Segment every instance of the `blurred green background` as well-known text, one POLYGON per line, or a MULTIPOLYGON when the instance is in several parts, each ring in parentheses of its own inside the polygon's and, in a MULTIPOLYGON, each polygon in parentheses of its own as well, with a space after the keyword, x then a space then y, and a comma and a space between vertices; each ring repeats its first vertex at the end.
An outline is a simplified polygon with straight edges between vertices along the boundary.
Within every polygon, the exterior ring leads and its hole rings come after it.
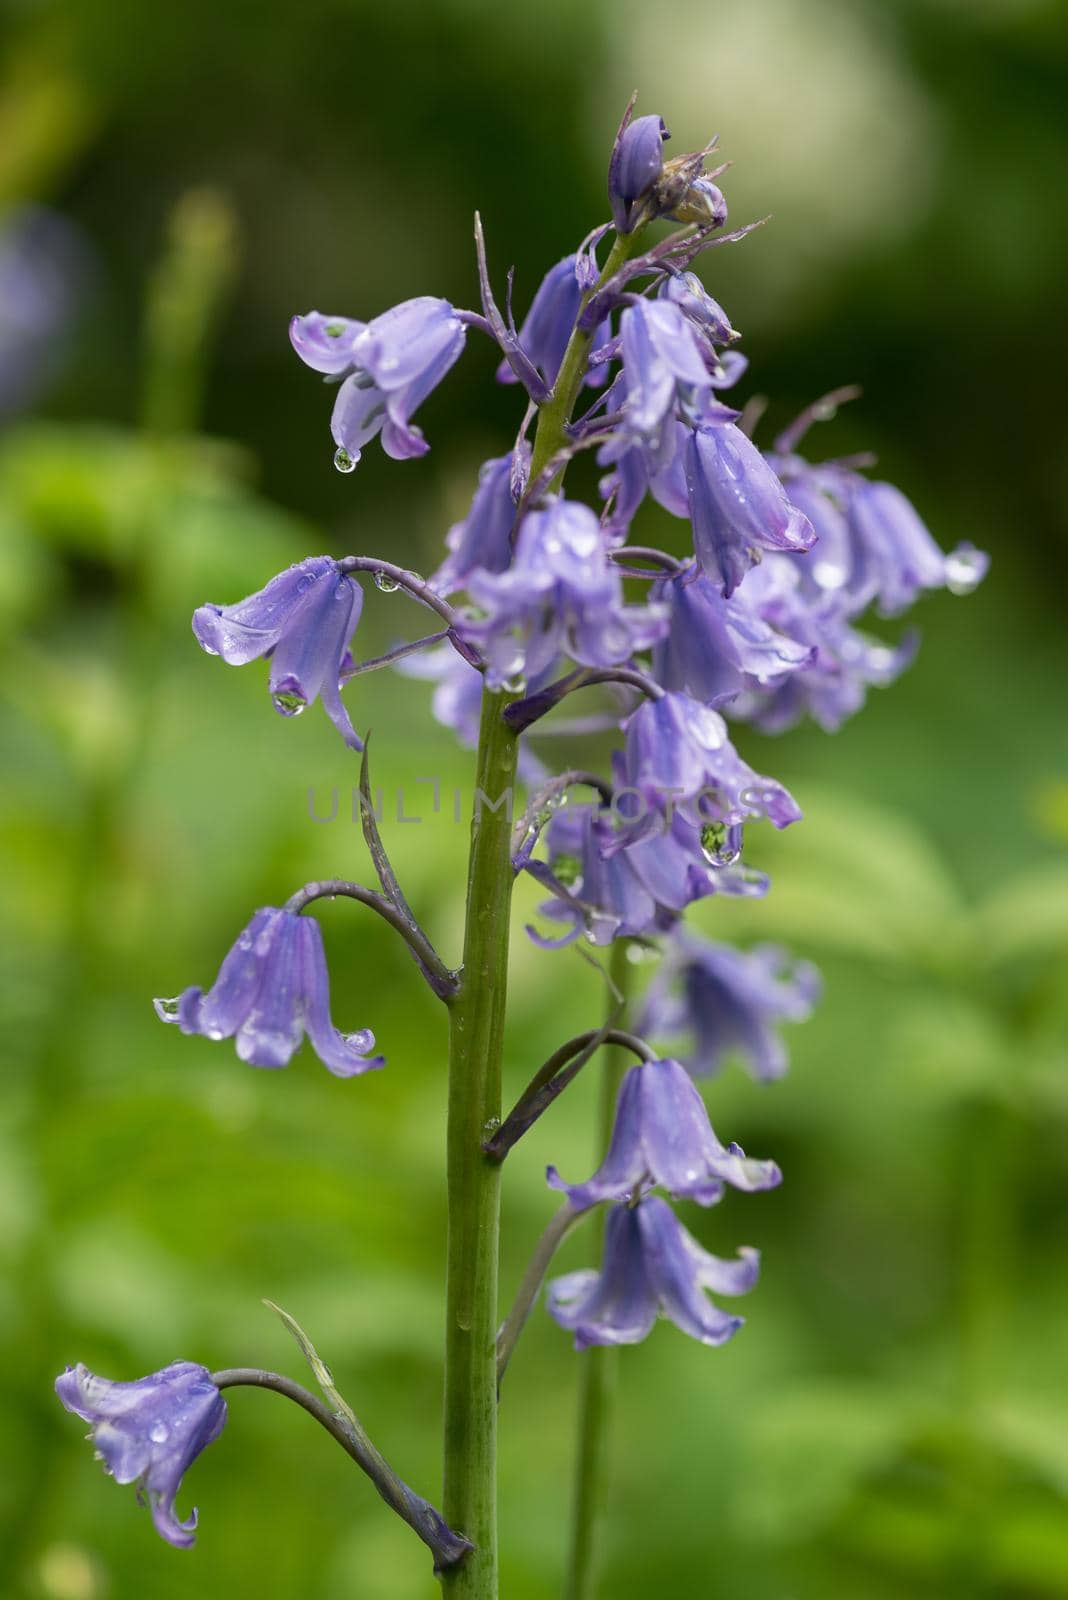
MULTIPOLYGON (((238 598, 305 553, 375 551, 429 570, 485 456, 508 448, 519 413, 480 340, 422 412, 432 454, 399 466, 372 448, 352 478, 332 471, 328 396, 290 354, 286 319, 311 307, 365 317, 414 292, 475 302, 470 214, 482 207, 495 277, 516 262, 518 302, 606 210, 602 178, 618 113, 633 87, 670 121, 679 151, 721 132, 733 220, 775 213, 771 228, 707 259, 706 280, 742 330, 772 427, 829 386, 858 380, 866 396, 814 441, 828 453, 873 448, 947 547, 967 537, 993 552, 992 575, 973 599, 928 598, 919 664, 833 739, 809 728, 743 749, 798 794, 808 820, 751 852, 775 877, 765 904, 702 906, 698 923, 728 939, 780 939, 823 967, 827 995, 813 1022, 791 1030, 791 1076, 761 1090, 736 1067, 709 1090, 716 1129, 784 1165, 784 1188, 685 1218, 712 1247, 759 1244, 766 1268, 742 1337, 710 1353, 666 1326, 622 1359, 603 1594, 786 1600, 1068 1596, 1067 1153, 1068 762, 1063 691, 1063 289, 1068 13, 1042 0, 741 0, 506 7, 480 0, 145 5, 138 0, 2 6, 0 238, 17 238, 32 205, 60 214, 58 320, 22 349, 0 436, 0 737, 3 743, 0 1142, 0 1517, 5 1595, 60 1600, 251 1596, 401 1600, 434 1592, 422 1549, 309 1419, 265 1393, 236 1392, 229 1429, 192 1471, 180 1504, 202 1508, 197 1548, 176 1554, 98 1467, 50 1387, 65 1361, 128 1378, 177 1358, 302 1370, 299 1355, 259 1298, 280 1300, 306 1325, 375 1437, 415 1485, 437 1494, 443 1241, 444 1021, 408 962, 352 904, 322 908, 339 1023, 376 1029, 389 1069, 361 1083, 333 1081, 307 1052, 273 1077, 241 1066, 231 1049, 160 1028, 148 999, 208 979, 249 913, 310 877, 370 871, 347 806, 355 765, 318 709, 294 724, 272 716, 261 666, 232 673, 196 650, 187 619, 198 602, 238 598), (306 802, 338 785, 339 820, 313 823, 306 802)), ((577 1365, 564 1335, 539 1311, 524 1337, 503 1395, 502 1526, 507 1600, 559 1593, 577 1365)), ((411 900, 448 953, 457 952, 465 829, 429 812, 424 775, 467 785, 471 762, 429 718, 426 687, 378 674, 347 691, 357 724, 374 728, 374 778, 425 822, 383 828, 411 900)), ((573 953, 540 954, 517 937, 506 1078, 513 1094, 557 1041, 599 1016, 601 982, 573 953)), ((505 1291, 551 1210, 542 1167, 586 1175, 594 1085, 589 1073, 508 1163, 505 1291)), ((365 655, 421 627, 404 598, 369 592, 365 655)), ((0 332, 30 326, 6 277, 0 332)), ((580 1231, 562 1259, 587 1264, 580 1231)))

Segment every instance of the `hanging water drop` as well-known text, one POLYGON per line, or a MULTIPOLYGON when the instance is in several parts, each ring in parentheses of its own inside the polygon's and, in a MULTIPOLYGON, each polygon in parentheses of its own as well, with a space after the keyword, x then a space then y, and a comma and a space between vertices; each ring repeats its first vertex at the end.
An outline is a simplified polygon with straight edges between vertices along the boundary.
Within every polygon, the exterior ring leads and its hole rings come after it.
POLYGON ((384 594, 396 593, 400 586, 398 582, 381 570, 375 570, 373 581, 377 589, 384 594))
POLYGON ((711 866, 718 867, 733 866, 741 857, 741 828, 737 826, 730 826, 720 821, 705 823, 701 830, 701 847, 704 858, 711 866))
POLYGON ((153 1002, 156 1011, 162 1020, 167 1020, 178 1018, 181 996, 167 998, 155 998, 153 1002))
POLYGON ((985 574, 987 561, 983 553, 968 545, 962 545, 948 555, 945 560, 945 580, 947 589, 955 595, 967 595, 974 591, 985 574))
POLYGON ((527 685, 525 677, 518 673, 503 680, 502 685, 502 689, 509 694, 521 695, 525 693, 527 685))
POLYGON ((333 463, 337 471, 344 474, 348 474, 355 470, 358 461, 343 447, 338 447, 333 458, 333 463))
POLYGON ((306 707, 307 702, 301 693, 291 690, 279 690, 273 694, 272 699, 274 707, 279 714, 286 717, 292 717, 300 715, 306 707))

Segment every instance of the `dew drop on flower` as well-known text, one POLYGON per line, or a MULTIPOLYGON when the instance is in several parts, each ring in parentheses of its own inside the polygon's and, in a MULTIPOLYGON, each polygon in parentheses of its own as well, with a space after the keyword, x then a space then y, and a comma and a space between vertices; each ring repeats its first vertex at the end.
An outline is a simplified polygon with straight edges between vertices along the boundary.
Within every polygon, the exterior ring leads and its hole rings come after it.
POLYGON ((303 696, 294 691, 283 690, 275 693, 272 698, 275 709, 281 716, 292 717, 300 715, 305 709, 307 703, 303 696))
POLYGON ((946 586, 954 595, 965 595, 974 591, 984 575, 986 568, 986 561, 982 553, 968 546, 961 546, 948 555, 945 562, 945 576, 946 586))
POLYGON ((705 823, 701 831, 701 847, 704 858, 710 865, 718 867, 733 866, 741 857, 741 828, 729 827, 721 821, 705 823))
POLYGON ((167 1018, 178 1017, 181 996, 169 998, 155 998, 154 1005, 161 1018, 167 1018))
POLYGON ((151 1428, 149 1432, 149 1436, 152 1442, 159 1444, 165 1443, 169 1437, 170 1430, 166 1424, 161 1421, 157 1421, 151 1428))
POLYGON ((340 447, 336 450, 333 460, 335 468, 344 475, 350 473, 355 469, 357 462, 344 447, 340 447))
POLYGON ((396 592, 400 586, 398 582, 380 570, 375 570, 373 580, 377 589, 382 593, 389 594, 396 592))
POLYGON ((520 674, 516 674, 505 679, 502 683, 502 689, 509 694, 521 695, 525 693, 527 685, 524 677, 520 674))

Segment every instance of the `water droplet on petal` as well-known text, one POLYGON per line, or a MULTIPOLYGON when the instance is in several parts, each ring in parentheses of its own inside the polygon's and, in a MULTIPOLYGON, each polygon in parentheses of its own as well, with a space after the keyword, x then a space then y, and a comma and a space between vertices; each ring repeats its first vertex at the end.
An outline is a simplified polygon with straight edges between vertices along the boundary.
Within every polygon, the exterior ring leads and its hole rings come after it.
POLYGON ((701 850, 705 859, 711 866, 718 867, 732 866, 740 859, 742 830, 737 826, 730 826, 720 821, 705 823, 701 831, 701 850))
POLYGON ((960 546, 946 557, 944 570, 946 586, 954 595, 965 595, 974 591, 985 574, 987 563, 983 553, 969 546, 960 546))
POLYGON ((158 1015, 164 1020, 169 1020, 177 1017, 179 1012, 181 996, 167 998, 155 998, 153 1003, 158 1015))
POLYGON ((585 922, 585 936, 588 942, 596 946, 604 946, 611 942, 620 925, 619 918, 602 912, 594 911, 588 913, 585 922))
POLYGON ((355 470, 358 461, 344 447, 340 447, 336 450, 333 460, 334 466, 340 473, 348 474, 355 470))
POLYGON ((377 589, 381 592, 387 594, 396 592, 400 586, 397 581, 378 569, 374 574, 373 580, 377 589))
POLYGON ((274 707, 279 714, 286 717, 292 717, 300 715, 306 707, 307 702, 303 695, 293 690, 280 690, 272 696, 274 707))
POLYGON ((170 1430, 166 1424, 160 1421, 152 1425, 149 1433, 149 1437, 152 1442, 159 1444, 165 1443, 169 1437, 170 1430))

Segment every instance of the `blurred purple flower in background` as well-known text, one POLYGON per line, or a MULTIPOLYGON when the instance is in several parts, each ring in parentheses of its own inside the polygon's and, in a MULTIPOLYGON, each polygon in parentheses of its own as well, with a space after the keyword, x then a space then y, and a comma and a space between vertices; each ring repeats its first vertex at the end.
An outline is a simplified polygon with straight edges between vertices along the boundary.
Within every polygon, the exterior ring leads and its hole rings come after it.
POLYGON ((54 378, 69 353, 69 331, 85 288, 91 262, 86 241, 75 226, 59 214, 39 207, 23 206, 8 212, 0 224, 0 417, 16 413, 31 403, 54 378))

